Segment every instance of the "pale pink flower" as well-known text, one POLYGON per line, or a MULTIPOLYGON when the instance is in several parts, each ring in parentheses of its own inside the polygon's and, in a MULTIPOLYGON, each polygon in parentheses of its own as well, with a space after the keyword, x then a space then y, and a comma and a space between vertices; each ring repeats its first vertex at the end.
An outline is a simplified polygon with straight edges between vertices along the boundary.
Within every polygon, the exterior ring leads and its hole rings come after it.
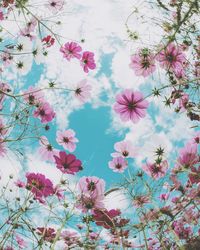
POLYGON ((55 116, 55 113, 49 103, 45 102, 43 103, 41 103, 38 108, 34 111, 34 117, 40 118, 42 123, 47 123, 53 120, 55 116))
POLYGON ((81 101, 83 103, 87 101, 90 97, 91 96, 91 92, 92 86, 88 84, 87 85, 87 80, 84 80, 80 81, 77 85, 77 86, 75 90, 75 97, 77 97, 79 101, 81 101))
POLYGON ((185 111, 186 110, 189 99, 189 95, 184 93, 179 99, 179 105, 180 111, 185 111))
POLYGON ((63 53, 63 57, 67 59, 69 61, 73 58, 81 59, 79 58, 81 58, 81 54, 80 53, 82 50, 81 45, 80 47, 77 43, 73 42, 67 42, 67 43, 63 45, 60 49, 60 53, 61 52, 63 53))
POLYGON ((172 43, 169 43, 167 47, 162 50, 161 51, 157 56, 156 58, 159 62, 162 68, 166 68, 164 69, 169 70, 175 71, 173 72, 179 74, 181 72, 179 71, 184 69, 184 65, 186 61, 186 59, 185 55, 182 51, 181 48, 172 43))
POLYGON ((166 173, 168 168, 168 162, 165 160, 160 163, 148 163, 148 162, 142 166, 142 169, 150 176, 155 179, 158 179, 165 176, 166 173))
POLYGON ((63 132, 59 131, 57 132, 57 136, 56 140, 58 144, 63 146, 63 148, 69 151, 70 152, 71 152, 75 151, 76 147, 76 142, 77 144, 78 140, 75 136, 75 134, 74 130, 70 129, 67 130, 63 132))
POLYGON ((75 249, 80 239, 80 237, 78 233, 74 231, 70 230, 66 230, 62 232, 61 235, 62 239, 64 240, 66 245, 67 245, 67 249, 73 249, 75 246, 75 249))
POLYGON ((114 108, 115 112, 119 114, 122 121, 127 121, 131 120, 133 123, 137 123, 139 120, 141 118, 145 117, 146 113, 146 110, 148 106, 148 102, 145 100, 144 99, 142 93, 137 91, 135 92, 129 89, 127 89, 117 95, 116 98, 116 103, 114 104, 114 108))
POLYGON ((54 162, 54 155, 58 155, 59 151, 58 150, 53 148, 53 146, 49 143, 48 139, 44 136, 41 136, 40 139, 39 144, 40 142, 41 147, 39 149, 39 153, 42 159, 45 160, 54 162))
POLYGON ((8 52, 6 51, 2 53, 0 53, 0 59, 4 66, 6 67, 10 65, 13 59, 12 55, 8 52))
POLYGON ((96 68, 96 65, 94 59, 94 53, 87 51, 86 51, 84 52, 83 53, 81 60, 81 65, 83 68, 84 72, 88 73, 90 68, 92 70, 96 68))
POLYGON ((80 209, 84 212, 86 212, 89 210, 93 210, 97 208, 104 208, 104 198, 105 184, 104 180, 100 179, 96 177, 92 176, 93 177, 83 177, 79 180, 78 185, 78 190, 79 194, 76 207, 80 209))
POLYGON ((123 140, 125 141, 121 141, 116 143, 115 142, 114 149, 117 151, 111 154, 112 157, 116 157, 121 156, 125 158, 133 158, 135 157, 137 153, 137 149, 132 145, 131 141, 127 140, 123 140))
POLYGON ((61 10, 63 9, 64 4, 64 0, 48 0, 48 3, 44 5, 51 11, 52 11, 53 14, 55 14, 61 10))
POLYGON ((182 166, 186 168, 190 168, 192 167, 199 162, 199 156, 197 150, 197 144, 193 144, 189 142, 180 150, 178 159, 177 160, 177 167, 181 167, 182 166))
POLYGON ((42 91, 40 89, 32 87, 33 86, 30 86, 27 91, 24 92, 23 96, 25 101, 30 105, 35 105, 43 102, 44 100, 44 95, 42 91))
POLYGON ((20 188, 24 188, 26 186, 25 183, 20 180, 17 180, 15 183, 16 186, 20 188))
POLYGON ((11 91, 10 86, 6 83, 0 82, 0 110, 4 109, 3 108, 3 104, 6 97, 6 93, 10 94, 8 93, 11 91))
POLYGON ((153 73, 156 69, 155 62, 155 56, 147 49, 141 49, 135 54, 131 56, 131 61, 130 66, 134 71, 137 76, 141 76, 146 77, 153 73))
POLYGON ((195 144, 200 144, 200 131, 196 132, 195 136, 191 139, 190 143, 195 144))
POLYGON ((54 155, 54 157, 56 165, 57 168, 60 169, 61 172, 65 174, 70 174, 74 175, 77 171, 78 172, 83 169, 82 166, 82 162, 76 158, 76 156, 72 154, 67 154, 66 152, 62 151, 60 151, 59 154, 59 156, 54 155))
POLYGON ((121 157, 112 158, 114 159, 107 164, 109 164, 109 168, 111 168, 114 172, 118 172, 120 173, 124 172, 124 170, 128 167, 128 163, 127 162, 124 158, 120 156, 121 157))

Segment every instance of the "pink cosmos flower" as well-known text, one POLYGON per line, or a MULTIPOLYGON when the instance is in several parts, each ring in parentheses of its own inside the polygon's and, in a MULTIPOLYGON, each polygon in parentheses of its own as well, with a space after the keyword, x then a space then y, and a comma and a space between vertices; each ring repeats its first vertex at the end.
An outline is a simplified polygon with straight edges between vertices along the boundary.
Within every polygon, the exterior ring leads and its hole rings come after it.
POLYGON ((82 50, 81 45, 80 47, 77 43, 73 42, 67 42, 67 43, 63 45, 60 49, 60 53, 61 52, 63 53, 63 57, 67 59, 69 61, 73 58, 81 59, 79 58, 81 58, 81 54, 80 53, 82 50))
POLYGON ((197 168, 191 167, 191 171, 188 177, 189 177, 189 179, 192 184, 196 183, 196 184, 200 183, 200 166, 197 168))
POLYGON ((5 136, 8 130, 4 124, 2 119, 0 117, 0 137, 1 137, 5 136))
POLYGON ((184 63, 186 62, 186 58, 184 53, 182 52, 181 48, 176 46, 172 43, 169 44, 169 45, 158 54, 156 58, 159 62, 162 68, 164 68, 167 70, 173 70, 175 74, 176 73, 180 73, 180 71, 184 69, 184 63))
POLYGON ((2 62, 5 67, 10 65, 13 59, 12 55, 8 52, 6 51, 0 54, 0 58, 2 62))
POLYGON ((76 156, 72 154, 68 154, 65 152, 64 151, 60 151, 58 156, 55 155, 54 158, 56 163, 56 167, 61 170, 61 172, 74 175, 77 171, 78 172, 83 169, 82 166, 82 162, 76 158, 76 156))
POLYGON ((26 184, 25 186, 25 183, 20 180, 17 180, 15 183, 16 186, 20 188, 25 188, 26 184))
POLYGON ((34 105, 44 102, 44 95, 42 91, 40 89, 32 87, 31 85, 28 90, 24 92, 23 96, 25 101, 30 105, 34 105))
POLYGON ((148 106, 148 102, 145 100, 144 99, 142 93, 137 91, 135 92, 134 92, 131 90, 128 89, 120 93, 116 96, 116 103, 114 104, 114 108, 115 112, 119 114, 122 121, 126 121, 130 120, 134 123, 137 123, 141 117, 142 119, 146 114, 146 110, 148 106))
POLYGON ((80 237, 78 233, 74 231, 66 230, 62 232, 61 235, 62 239, 64 240, 66 245, 67 245, 67 249, 69 246, 69 249, 73 249, 75 247, 76 249, 77 244, 79 241, 80 237))
POLYGON ((42 236, 42 238, 44 241, 53 242, 54 238, 55 240, 56 232, 54 228, 47 228, 41 227, 37 227, 37 234, 42 236))
POLYGON ((0 10, 0 21, 4 20, 4 16, 3 11, 0 10))
POLYGON ((181 149, 179 153, 179 156, 177 160, 177 167, 181 167, 182 166, 186 168, 190 168, 199 162, 199 158, 197 150, 197 144, 187 143, 184 148, 181 149))
POLYGON ((27 247, 27 244, 24 239, 23 239, 18 235, 16 235, 16 241, 18 245, 19 248, 22 249, 27 247))
POLYGON ((3 108, 3 103, 6 97, 6 94, 3 93, 8 93, 8 95, 11 90, 10 87, 7 83, 0 82, 0 110, 4 109, 3 108))
POLYGON ((187 227, 185 226, 183 221, 179 220, 180 221, 174 221, 172 224, 173 229, 180 239, 188 239, 192 233, 192 227, 190 226, 187 227))
POLYGON ((196 132, 195 136, 191 139, 191 143, 194 144, 200 144, 200 131, 196 132))
POLYGON ((49 196, 54 194, 54 190, 52 182, 42 174, 36 173, 38 174, 32 173, 27 173, 26 175, 27 181, 26 188, 30 190, 34 195, 36 199, 43 203, 45 201, 41 198, 45 198, 49 196))
POLYGON ((150 197, 147 195, 141 195, 134 197, 133 204, 136 208, 139 208, 144 206, 145 204, 150 203, 150 197))
POLYGON ((39 153, 41 157, 43 160, 52 161, 54 162, 54 155, 58 155, 58 150, 53 148, 53 146, 49 143, 48 139, 45 136, 41 136, 40 139, 39 144, 40 142, 41 147, 39 149, 39 153))
POLYGON ((126 158, 133 158, 135 157, 137 153, 136 154, 137 149, 132 145, 131 141, 128 140, 124 141, 126 140, 115 143, 114 148, 117 152, 112 153, 111 155, 112 157, 116 157, 120 156, 126 158))
POLYGON ((83 177, 79 180, 78 185, 78 190, 79 194, 76 207, 80 209, 84 212, 87 212, 88 210, 92 210, 96 208, 103 208, 104 206, 104 198, 105 184, 104 180, 100 179, 96 177, 92 176, 93 177, 83 177))
POLYGON ((55 14, 61 10, 62 10, 62 9, 64 5, 64 0, 48 0, 48 4, 47 2, 46 7, 51 11, 52 11, 53 14, 55 14))
POLYGON ((52 121, 55 116, 55 113, 49 103, 45 102, 43 103, 41 103, 38 108, 34 111, 34 117, 40 118, 42 123, 47 123, 51 121, 52 121))
POLYGON ((141 76, 146 77, 153 73, 156 69, 155 62, 155 56, 147 49, 141 49, 135 54, 131 56, 131 61, 130 66, 134 71, 137 76, 141 76))
POLYGON ((91 176, 85 177, 85 176, 81 178, 80 179, 78 183, 78 189, 81 194, 85 194, 88 193, 90 195, 100 196, 104 196, 105 188, 105 181, 94 176, 89 177, 91 176))
POLYGON ((74 130, 70 129, 67 130, 63 132, 58 131, 57 133, 57 137, 56 140, 58 144, 63 146, 63 148, 69 151, 70 152, 71 152, 75 151, 76 147, 76 144, 79 140, 75 137, 75 133, 74 130))
POLYGON ((91 94, 91 92, 90 94, 92 88, 91 85, 87 84, 87 80, 84 80, 80 81, 77 85, 77 86, 75 90, 75 97, 77 97, 79 101, 82 101, 80 102, 84 103, 90 98, 91 94))
POLYGON ((180 111, 185 111, 189 100, 189 95, 184 93, 179 99, 179 105, 180 111))
POLYGON ((0 139, 0 155, 1 157, 5 156, 6 152, 7 152, 6 147, 6 146, 5 142, 0 139))
POLYGON ((142 166, 142 169, 150 176, 155 179, 158 179, 165 176, 166 173, 168 168, 168 162, 165 160, 163 161, 162 162, 158 164, 159 163, 146 163, 146 164, 142 166))
POLYGON ((81 60, 81 66, 82 66, 85 73, 88 73, 90 68, 92 70, 96 68, 96 65, 94 59, 94 53, 87 51, 86 51, 84 52, 83 53, 81 60))
POLYGON ((124 170, 128 167, 128 163, 127 162, 124 158, 120 156, 121 157, 112 158, 114 159, 107 164, 109 164, 109 168, 111 168, 114 172, 118 172, 120 173, 124 172, 124 170))
POLYGON ((50 35, 47 36, 42 39, 42 43, 43 41, 45 46, 46 45, 47 48, 53 46, 54 42, 55 44, 55 39, 50 35))

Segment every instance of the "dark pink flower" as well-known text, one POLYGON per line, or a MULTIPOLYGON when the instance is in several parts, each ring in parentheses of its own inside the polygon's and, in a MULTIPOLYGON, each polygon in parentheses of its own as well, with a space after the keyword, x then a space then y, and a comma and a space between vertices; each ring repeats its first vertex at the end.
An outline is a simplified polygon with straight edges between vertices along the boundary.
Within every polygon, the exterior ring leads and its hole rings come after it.
POLYGON ((109 164, 109 168, 111 168, 114 172, 118 172, 120 173, 124 172, 124 170, 128 167, 128 163, 127 162, 123 157, 119 156, 119 157, 112 158, 114 159, 107 164, 109 164))
POLYGON ((41 157, 43 160, 52 161, 54 162, 54 155, 58 155, 58 150, 53 148, 53 146, 49 143, 48 139, 44 136, 41 136, 40 139, 40 143, 41 147, 39 148, 39 152, 41 157))
POLYGON ((61 172, 74 175, 77 171, 78 172, 83 169, 82 166, 82 162, 76 158, 76 156, 72 154, 67 154, 66 152, 62 151, 60 151, 59 154, 59 156, 54 156, 56 164, 56 167, 61 170, 61 172))
POLYGON ((41 235, 41 236, 44 241, 53 242, 53 240, 54 240, 56 236, 56 232, 54 228, 53 228, 37 227, 37 234, 40 235, 41 235))
POLYGON ((59 131, 57 132, 57 136, 56 140, 58 144, 64 146, 62 147, 70 152, 73 152, 76 148, 76 144, 78 141, 79 140, 75 137, 75 133, 74 130, 70 129, 67 130, 63 132, 59 131))
POLYGON ((165 176, 166 173, 168 168, 168 162, 165 160, 160 163, 146 163, 146 164, 142 166, 142 169, 150 176, 155 179, 158 179, 165 176))
POLYGON ((141 49, 135 54, 131 56, 131 61, 130 66, 134 71, 137 76, 141 76, 146 77, 153 73, 156 69, 155 62, 155 56, 147 49, 141 49))
POLYGON ((0 21, 4 20, 4 16, 3 11, 0 10, 0 21))
POLYGON ((55 113, 49 103, 45 102, 43 103, 41 103, 38 108, 34 111, 34 117, 36 117, 40 118, 42 123, 47 123, 53 120, 54 116, 55 118, 55 113))
POLYGON ((133 123, 137 123, 141 117, 142 119, 146 114, 146 110, 148 106, 148 102, 145 100, 144 99, 142 93, 137 91, 135 92, 134 92, 131 90, 128 89, 120 93, 116 96, 116 102, 114 106, 114 108, 115 112, 119 114, 122 120, 123 121, 127 121, 131 120, 133 123))
POLYGON ((69 61, 73 58, 81 59, 79 58, 81 58, 81 54, 79 53, 83 50, 82 49, 77 43, 73 42, 67 42, 67 43, 63 45, 60 49, 60 53, 61 52, 63 53, 63 57, 67 59, 69 61))
POLYGON ((91 94, 91 89, 92 89, 91 85, 87 84, 87 80, 84 80, 80 81, 77 85, 77 86, 75 90, 75 97, 79 98, 77 99, 79 100, 83 103, 87 101, 90 98, 91 94))
POLYGON ((81 60, 81 65, 83 68, 84 72, 88 73, 90 68, 92 70, 96 68, 96 65, 94 59, 94 53, 87 51, 86 51, 84 52, 83 53, 81 60))
POLYGON ((20 180, 17 180, 15 183, 16 186, 20 188, 23 188, 27 185, 25 183, 20 180))
POLYGON ((27 173, 26 175, 27 181, 26 188, 30 190, 34 195, 36 199, 37 199, 41 202, 43 202, 43 199, 41 198, 45 198, 49 196, 54 194, 54 190, 52 182, 42 174, 36 173, 38 174, 32 173, 27 173))
POLYGON ((179 72, 184 70, 184 65, 186 61, 186 58, 180 47, 175 46, 175 44, 171 43, 167 45, 167 47, 162 50, 161 51, 157 56, 156 58, 159 62, 162 68, 166 68, 164 69, 169 70, 175 71, 173 72, 179 74, 181 73, 179 72))
POLYGON ((184 148, 181 149, 179 153, 179 156, 177 160, 177 167, 181 167, 181 166, 186 168, 190 168, 199 162, 199 158, 197 150, 197 144, 187 143, 184 148))
POLYGON ((18 246, 20 249, 27 248, 27 242, 25 242, 25 240, 18 235, 16 235, 16 241, 18 245, 18 246))
POLYGON ((46 47, 50 47, 54 45, 55 41, 55 39, 50 35, 47 36, 42 39, 42 42, 44 42, 44 44, 46 47))

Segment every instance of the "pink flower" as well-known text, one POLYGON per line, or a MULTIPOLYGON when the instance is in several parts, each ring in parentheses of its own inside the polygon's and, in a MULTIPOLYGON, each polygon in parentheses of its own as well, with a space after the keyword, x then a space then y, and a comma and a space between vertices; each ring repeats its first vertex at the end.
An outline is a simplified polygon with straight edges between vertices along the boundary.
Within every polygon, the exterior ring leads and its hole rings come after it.
POLYGON ((2 62, 5 67, 10 65, 13 59, 12 55, 8 52, 6 51, 0 54, 0 58, 2 62))
POLYGON ((55 113, 49 103, 45 102, 43 103, 41 103, 38 108, 34 111, 34 117, 36 117, 40 118, 42 123, 47 123, 53 120, 54 116, 55 118, 55 113))
POLYGON ((167 70, 173 70, 175 74, 176 73, 179 74, 182 69, 183 71, 184 67, 184 63, 186 62, 186 58, 184 54, 181 49, 182 48, 177 47, 172 43, 169 44, 169 45, 160 52, 156 58, 159 62, 162 68, 164 68, 167 70))
POLYGON ((77 203, 76 207, 80 209, 84 212, 87 212, 88 210, 92 210, 96 208, 103 208, 104 206, 104 202, 103 204, 104 198, 105 184, 104 180, 100 179, 96 177, 92 176, 93 177, 83 177, 79 180, 78 185, 78 190, 79 194, 77 203))
POLYGON ((77 85, 77 86, 75 90, 75 97, 77 97, 79 101, 81 101, 83 103, 87 101, 87 99, 89 99, 91 95, 91 93, 90 93, 92 88, 91 85, 87 84, 87 80, 84 80, 80 81, 77 85))
POLYGON ((136 208, 143 207, 145 204, 150 203, 150 197, 147 195, 142 195, 134 197, 133 204, 136 208))
POLYGON ((74 175, 77 171, 78 172, 83 169, 82 166, 82 162, 80 160, 76 159, 75 155, 71 154, 67 154, 66 152, 62 151, 60 151, 59 154, 59 156, 54 156, 56 164, 56 167, 61 170, 61 172, 74 175))
POLYGON ((53 148, 53 146, 49 143, 48 139, 44 136, 41 136, 40 139, 40 143, 41 147, 39 148, 39 152, 41 157, 43 160, 52 161, 54 162, 54 155, 58 155, 58 150, 53 148))
POLYGON ((82 49, 77 43, 73 42, 67 42, 67 43, 63 45, 60 49, 60 53, 61 52, 63 53, 63 57, 67 59, 69 61, 73 58, 81 59, 79 58, 81 58, 81 54, 79 53, 83 50, 82 49))
POLYGON ((64 5, 64 0, 48 0, 48 4, 46 4, 46 7, 51 11, 52 11, 53 14, 55 14, 61 10, 62 10, 62 9, 64 5))
POLYGON ((197 168, 191 167, 191 172, 189 174, 189 179, 192 184, 196 183, 196 184, 200 183, 200 166, 197 168))
POLYGON ((0 110, 4 109, 3 108, 3 104, 6 97, 6 94, 3 93, 8 93, 8 95, 11 90, 10 87, 7 83, 0 82, 0 110))
POLYGON ((96 65, 94 59, 94 53, 87 51, 86 51, 84 52, 83 53, 81 60, 81 65, 83 68, 84 72, 88 73, 90 68, 92 70, 96 68, 96 65))
POLYGON ((42 39, 42 43, 43 41, 44 43, 45 44, 47 48, 53 46, 55 42, 55 39, 50 35, 47 36, 42 39))
POLYGON ((199 158, 197 150, 197 144, 187 143, 184 148, 181 149, 179 153, 179 156, 177 160, 177 167, 181 167, 182 166, 186 168, 190 168, 199 162, 199 158))
POLYGON ((1 157, 5 156, 6 152, 7 152, 6 148, 5 144, 6 146, 5 142, 0 139, 0 155, 1 157))
POLYGON ((43 203, 44 202, 42 198, 45 198, 49 196, 54 194, 54 190, 52 182, 42 174, 36 173, 38 174, 32 173, 27 173, 26 175, 27 181, 26 188, 30 190, 34 195, 36 199, 43 203))
POLYGON ((146 113, 146 110, 148 106, 148 102, 145 100, 144 99, 142 93, 138 92, 134 92, 131 90, 128 89, 120 93, 116 96, 116 103, 114 104, 114 108, 115 112, 119 114, 121 118, 122 121, 126 121, 130 120, 134 123, 136 123, 140 120, 138 119, 145 117, 146 113))
POLYGON ((37 231, 38 229, 37 234, 38 234, 42 236, 42 238, 44 241, 53 242, 54 238, 55 240, 56 233, 54 229, 55 228, 47 228, 41 227, 37 227, 37 231))
POLYGON ((180 111, 185 111, 186 110, 189 99, 189 95, 184 93, 179 99, 179 105, 180 111))
POLYGON ((69 129, 63 132, 58 131, 57 133, 57 137, 56 140, 58 144, 64 146, 62 147, 70 152, 73 152, 76 148, 76 144, 78 141, 78 140, 75 136, 75 132, 71 129, 69 129))
POLYGON ((175 221, 172 223, 172 227, 173 229, 180 239, 187 239, 191 236, 189 235, 192 235, 192 227, 190 226, 186 227, 184 224, 184 222, 179 220, 180 221, 175 221))
POLYGON ((131 56, 131 61, 130 66, 134 71, 137 76, 141 76, 145 77, 151 74, 156 70, 155 61, 155 56, 147 49, 141 49, 135 54, 131 56))
POLYGON ((4 20, 4 16, 3 11, 0 10, 0 21, 4 20))
POLYGON ((146 163, 146 164, 142 166, 142 169, 150 176, 155 179, 158 179, 165 176, 166 173, 168 168, 168 162, 165 160, 160 163, 146 163))
POLYGON ((135 147, 134 148, 131 142, 131 141, 126 140, 128 141, 122 141, 115 143, 114 148, 117 152, 111 154, 112 157, 116 157, 120 156, 126 158, 134 158, 136 155, 136 151, 137 151, 135 147))
POLYGON ((2 119, 0 117, 0 137, 1 137, 5 136, 8 130, 4 124, 2 119))
POLYGON ((109 168, 111 168, 114 172, 118 172, 120 173, 125 172, 123 171, 127 168, 128 164, 126 160, 123 157, 119 156, 121 157, 112 158, 114 159, 107 164, 109 164, 109 168))
POLYGON ((44 96, 43 92, 39 89, 32 87, 31 85, 28 90, 24 92, 23 96, 25 101, 30 105, 35 105, 40 103, 44 101, 44 96))
POLYGON ((169 196, 169 193, 162 193, 162 195, 161 193, 159 197, 161 201, 165 201, 168 200, 169 196))
POLYGON ((64 240, 66 245, 67 245, 67 249, 69 246, 69 249, 73 249, 74 247, 76 248, 78 242, 80 237, 79 236, 77 232, 68 230, 66 230, 62 232, 61 235, 62 239, 64 240))
POLYGON ((25 186, 25 183, 20 180, 17 180, 15 183, 16 186, 20 188, 25 188, 26 184, 25 186))
POLYGON ((90 195, 100 196, 104 196, 105 188, 105 181, 94 176, 87 176, 89 177, 84 177, 80 178, 79 182, 78 183, 78 189, 81 194, 85 194, 88 193, 90 195))
POLYGON ((27 247, 27 243, 23 240, 25 239, 23 239, 18 235, 16 235, 16 241, 20 249, 21 248, 22 249, 27 247))

